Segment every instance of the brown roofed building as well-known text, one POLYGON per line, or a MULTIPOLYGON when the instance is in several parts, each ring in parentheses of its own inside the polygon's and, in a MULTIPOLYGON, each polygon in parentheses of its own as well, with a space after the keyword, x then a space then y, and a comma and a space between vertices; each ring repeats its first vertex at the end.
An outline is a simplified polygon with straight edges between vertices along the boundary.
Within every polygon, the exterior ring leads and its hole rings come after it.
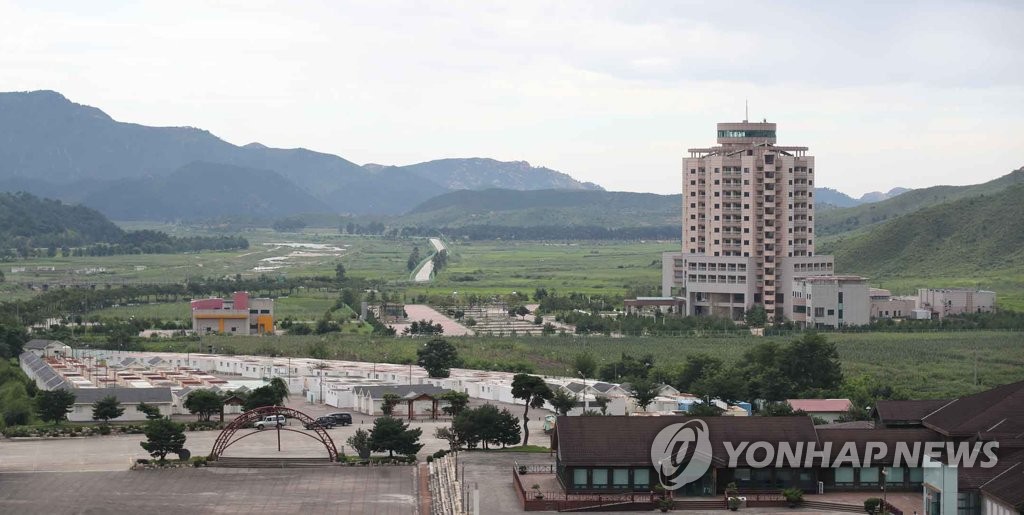
POLYGON ((895 428, 900 427, 922 427, 922 419, 951 402, 948 398, 940 400, 878 400, 873 411, 873 416, 881 427, 895 428))

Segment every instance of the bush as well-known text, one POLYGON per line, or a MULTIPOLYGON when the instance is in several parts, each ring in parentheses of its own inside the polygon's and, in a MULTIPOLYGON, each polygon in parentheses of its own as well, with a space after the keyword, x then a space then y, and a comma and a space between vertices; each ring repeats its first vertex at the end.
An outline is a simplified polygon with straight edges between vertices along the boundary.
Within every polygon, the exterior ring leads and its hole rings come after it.
POLYGON ((864 506, 865 512, 870 514, 877 513, 881 504, 882 504, 882 499, 878 498, 869 498, 864 501, 864 506))
POLYGON ((191 458, 192 466, 198 468, 207 466, 207 458, 203 456, 195 457, 191 458))
MULTIPOLYGON (((111 427, 108 425, 104 424, 99 426, 99 431, 98 429, 99 434, 104 435, 109 435, 111 432, 111 427)), ((75 432, 77 432, 77 427, 75 432)))

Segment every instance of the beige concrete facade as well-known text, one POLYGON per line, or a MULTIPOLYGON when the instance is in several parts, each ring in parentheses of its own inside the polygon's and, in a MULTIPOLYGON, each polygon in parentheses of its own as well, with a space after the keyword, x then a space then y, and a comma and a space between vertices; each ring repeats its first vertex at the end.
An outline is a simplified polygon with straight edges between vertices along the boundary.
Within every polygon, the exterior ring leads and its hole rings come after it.
POLYGON ((996 293, 991 291, 964 289, 918 289, 917 308, 930 310, 934 318, 942 319, 947 316, 974 313, 985 313, 994 311, 996 293))
POLYGON ((789 319, 804 327, 819 328, 834 328, 864 325, 870 323, 869 302, 869 290, 866 277, 843 275, 801 277, 793 281, 792 301, 789 305, 789 319))
POLYGON ((681 295, 687 299, 687 314, 729 316, 735 320, 741 319, 743 311, 757 304, 763 305, 772 321, 787 315, 787 296, 796 277, 833 274, 831 257, 814 255, 814 157, 807 155, 808 147, 776 146, 776 125, 772 123, 719 123, 717 127, 717 146, 709 148, 691 148, 682 163, 682 190, 683 236, 681 252, 663 255, 663 267, 673 266, 671 270, 663 270, 663 295, 681 295))

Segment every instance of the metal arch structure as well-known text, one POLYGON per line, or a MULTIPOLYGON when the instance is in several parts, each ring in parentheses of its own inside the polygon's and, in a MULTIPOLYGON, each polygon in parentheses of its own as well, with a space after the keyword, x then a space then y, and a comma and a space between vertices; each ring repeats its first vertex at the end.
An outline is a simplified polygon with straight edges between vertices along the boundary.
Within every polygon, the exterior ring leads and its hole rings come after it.
POLYGON ((265 406, 244 412, 223 429, 216 439, 208 459, 216 461, 222 455, 226 449, 238 441, 254 434, 267 432, 256 429, 238 434, 242 430, 261 420, 267 416, 280 415, 297 420, 304 426, 308 424, 312 427, 312 433, 306 431, 293 429, 286 426, 277 426, 276 431, 291 431, 320 441, 325 447, 329 455, 330 461, 336 462, 338 458, 337 448, 326 429, 315 421, 312 417, 302 412, 282 406, 265 406))

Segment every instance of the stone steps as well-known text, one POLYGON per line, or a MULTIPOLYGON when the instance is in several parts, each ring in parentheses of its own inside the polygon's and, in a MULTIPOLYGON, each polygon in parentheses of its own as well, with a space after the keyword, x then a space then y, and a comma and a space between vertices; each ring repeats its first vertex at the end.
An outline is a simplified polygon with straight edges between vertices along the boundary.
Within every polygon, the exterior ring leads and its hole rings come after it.
POLYGON ((326 458, 253 458, 231 457, 222 457, 217 460, 208 462, 208 467, 229 468, 297 468, 331 466, 338 464, 326 458))

